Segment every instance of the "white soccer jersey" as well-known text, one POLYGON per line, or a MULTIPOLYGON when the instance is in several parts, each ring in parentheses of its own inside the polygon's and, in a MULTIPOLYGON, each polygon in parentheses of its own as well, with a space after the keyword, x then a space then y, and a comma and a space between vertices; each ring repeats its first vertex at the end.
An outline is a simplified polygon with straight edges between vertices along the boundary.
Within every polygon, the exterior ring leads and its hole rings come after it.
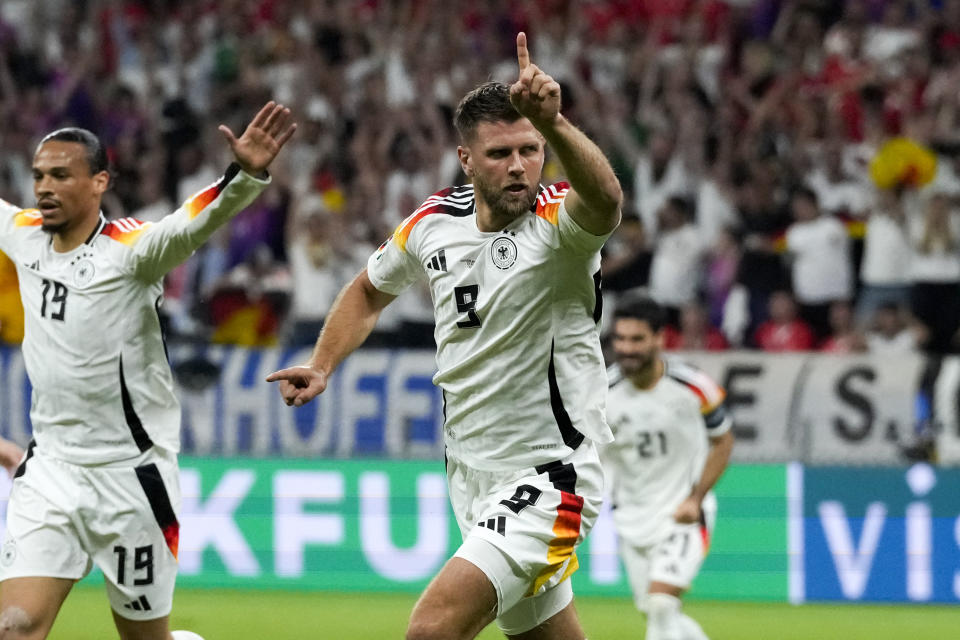
POLYGON ((701 475, 709 446, 708 437, 720 436, 731 428, 731 422, 724 405, 725 391, 708 376, 694 367, 675 361, 666 361, 663 375, 652 389, 640 390, 615 367, 610 370, 610 388, 607 407, 608 418, 615 440, 600 452, 610 485, 615 522, 621 534, 636 545, 649 545, 659 541, 670 528, 676 508, 688 496, 701 475))
POLYGON ((235 164, 217 182, 189 199, 179 210, 156 223, 143 223, 129 218, 109 222, 102 216, 98 227, 85 243, 66 253, 53 251, 52 237, 41 229, 41 215, 37 209, 23 210, 0 200, 0 247, 16 264, 25 314, 25 335, 22 350, 32 388, 31 419, 37 450, 75 464, 102 464, 136 457, 155 444, 173 452, 179 451, 180 410, 156 312, 162 300, 162 276, 189 256, 219 226, 250 203, 269 182, 250 177, 235 164))
POLYGON ((564 457, 586 437, 602 443, 612 438, 603 413, 607 386, 597 327, 600 316, 599 250, 607 236, 595 236, 582 229, 567 213, 563 201, 569 187, 560 183, 541 190, 534 208, 498 232, 481 232, 477 226, 472 185, 438 191, 408 218, 368 261, 369 280, 381 291, 397 295, 422 275, 427 275, 435 312, 438 371, 433 381, 444 390, 445 410, 444 434, 448 453, 476 469, 493 470, 535 466, 564 457))

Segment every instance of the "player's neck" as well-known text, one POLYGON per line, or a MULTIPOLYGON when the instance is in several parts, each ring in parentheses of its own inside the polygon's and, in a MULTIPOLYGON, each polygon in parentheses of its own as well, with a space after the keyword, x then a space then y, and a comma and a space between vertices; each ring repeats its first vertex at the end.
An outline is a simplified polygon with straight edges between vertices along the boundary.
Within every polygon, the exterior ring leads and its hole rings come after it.
POLYGON ((644 390, 648 390, 654 387, 662 376, 665 368, 663 361, 659 356, 647 366, 639 370, 630 378, 633 384, 638 388, 644 390))
POLYGON ((476 197, 476 224, 479 231, 484 232, 497 232, 501 231, 517 218, 507 215, 499 214, 492 209, 481 197, 476 197))
POLYGON ((52 247, 55 252, 64 253, 71 251, 86 242, 100 222, 100 213, 98 209, 96 214, 85 216, 82 220, 78 220, 76 224, 70 225, 63 229, 52 233, 52 247))

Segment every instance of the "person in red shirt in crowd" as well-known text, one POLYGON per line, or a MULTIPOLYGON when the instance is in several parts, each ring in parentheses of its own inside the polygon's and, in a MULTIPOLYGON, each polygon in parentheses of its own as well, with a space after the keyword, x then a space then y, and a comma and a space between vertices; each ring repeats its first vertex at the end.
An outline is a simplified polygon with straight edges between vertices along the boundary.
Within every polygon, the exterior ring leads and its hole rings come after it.
POLYGON ((761 324, 754 333, 754 341, 757 347, 765 351, 777 352, 784 351, 801 351, 813 349, 815 344, 814 334, 810 326, 797 316, 797 306, 792 294, 787 291, 779 290, 772 294, 768 303, 769 319, 761 324))
POLYGON ((835 301, 830 306, 828 314, 829 318, 830 334, 820 343, 819 351, 840 354, 866 351, 866 342, 862 333, 858 331, 854 321, 852 307, 848 301, 835 301))
POLYGON ((666 326, 664 330, 664 349, 669 350, 700 350, 715 351, 726 350, 729 346, 727 341, 718 329, 710 325, 707 312, 703 305, 697 302, 693 302, 683 307, 680 314, 680 327, 666 326))

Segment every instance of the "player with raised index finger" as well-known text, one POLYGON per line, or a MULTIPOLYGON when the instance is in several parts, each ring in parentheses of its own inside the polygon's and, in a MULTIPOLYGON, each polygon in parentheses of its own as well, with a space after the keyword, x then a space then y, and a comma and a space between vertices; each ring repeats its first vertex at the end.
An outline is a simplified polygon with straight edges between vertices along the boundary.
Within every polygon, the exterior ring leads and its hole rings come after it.
POLYGON ((177 211, 153 224, 126 218, 109 222, 99 208, 110 179, 106 151, 93 132, 76 128, 59 129, 42 138, 32 161, 36 208, 26 210, 0 200, 0 249, 15 261, 25 313, 24 360, 33 391, 30 416, 34 435, 13 482, 7 514, 7 527, 0 555, 0 640, 45 639, 71 587, 96 564, 102 571, 120 640, 188 640, 199 635, 168 631, 177 567, 179 488, 177 458, 181 415, 158 318, 163 275, 190 256, 213 232, 255 199, 270 181, 266 169, 293 132, 289 109, 271 102, 264 106, 238 139, 225 125, 220 128, 236 159, 218 181, 187 200, 177 211))
POLYGON ((287 404, 299 406, 321 393, 338 364, 367 337, 382 309, 417 279, 426 278, 434 301, 438 371, 433 381, 442 388, 445 402, 444 433, 449 494, 465 542, 424 591, 412 613, 406 637, 411 640, 474 638, 494 618, 509 638, 579 640, 585 638, 572 604, 569 576, 577 569, 575 549, 593 525, 601 503, 603 481, 595 444, 612 439, 604 417, 606 380, 597 329, 600 312, 599 250, 620 219, 621 188, 603 152, 560 113, 560 85, 530 61, 525 34, 517 35, 519 79, 511 86, 489 81, 467 94, 456 109, 455 124, 460 135, 459 159, 470 184, 437 192, 412 213, 368 261, 367 267, 340 293, 308 363, 271 374, 287 404), (539 185, 546 145, 550 145, 571 183, 539 185))

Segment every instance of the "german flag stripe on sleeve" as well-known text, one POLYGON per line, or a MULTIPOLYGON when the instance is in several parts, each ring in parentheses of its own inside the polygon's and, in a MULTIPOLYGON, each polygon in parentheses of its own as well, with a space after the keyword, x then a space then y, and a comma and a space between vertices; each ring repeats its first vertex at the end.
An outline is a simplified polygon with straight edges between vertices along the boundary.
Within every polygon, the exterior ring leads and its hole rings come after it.
POLYGON ((106 235, 112 239, 131 247, 136 241, 144 230, 145 230, 151 225, 132 218, 122 218, 104 225, 101 234, 106 235))
POLYGON ((559 182, 541 190, 536 201, 536 215, 546 220, 556 226, 558 225, 559 211, 560 205, 569 188, 569 184, 565 182, 559 182))
POLYGON ((199 214, 216 199, 226 186, 240 171, 240 166, 233 162, 228 168, 224 175, 214 184, 193 196, 183 204, 183 206, 191 220, 199 214))
POLYGON ((683 384, 693 392, 700 399, 701 412, 705 415, 710 413, 723 403, 726 395, 725 390, 717 384, 707 375, 698 369, 681 363, 672 362, 667 365, 667 375, 683 384))
POLYGON ((35 226, 40 226, 42 223, 42 217, 38 209, 27 209, 19 212, 15 215, 14 224, 16 227, 35 226))
POLYGON ((432 195, 397 227, 394 233, 393 238, 400 250, 406 251, 406 244, 415 225, 427 215, 437 213, 444 213, 459 217, 468 215, 474 211, 474 198, 472 184, 459 187, 453 187, 442 190, 432 195))

